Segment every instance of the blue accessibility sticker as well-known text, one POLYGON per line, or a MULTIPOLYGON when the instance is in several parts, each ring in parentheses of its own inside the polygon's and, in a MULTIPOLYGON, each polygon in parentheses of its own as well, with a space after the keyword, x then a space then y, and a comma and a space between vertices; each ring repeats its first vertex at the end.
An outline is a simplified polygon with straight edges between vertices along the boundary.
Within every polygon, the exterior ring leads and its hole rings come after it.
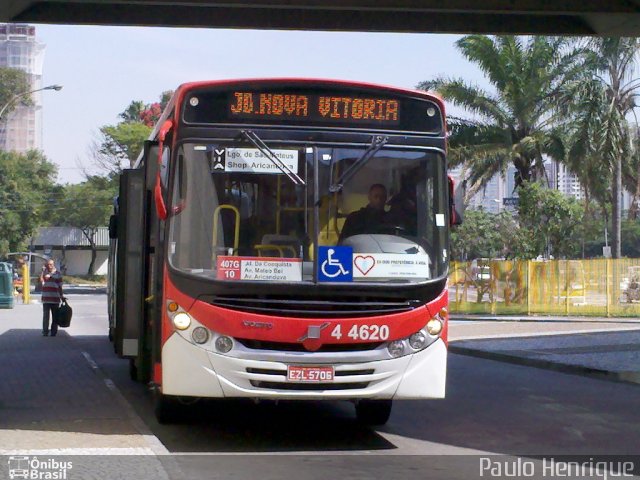
POLYGON ((352 269, 353 261, 353 251, 352 247, 342 246, 329 246, 331 247, 320 246, 318 250, 318 282, 351 282, 353 278, 353 273, 352 269))

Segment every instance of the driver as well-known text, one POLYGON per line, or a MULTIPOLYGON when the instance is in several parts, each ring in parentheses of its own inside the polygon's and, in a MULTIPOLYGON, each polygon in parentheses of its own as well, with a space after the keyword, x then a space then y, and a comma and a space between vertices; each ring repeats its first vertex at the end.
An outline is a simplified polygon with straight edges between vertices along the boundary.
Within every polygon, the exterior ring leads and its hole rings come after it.
POLYGON ((348 237, 359 234, 376 232, 383 225, 387 224, 387 214, 384 209, 387 199, 387 190, 385 186, 381 184, 372 184, 369 190, 368 197, 368 205, 348 215, 342 228, 338 243, 342 243, 342 241, 348 237))

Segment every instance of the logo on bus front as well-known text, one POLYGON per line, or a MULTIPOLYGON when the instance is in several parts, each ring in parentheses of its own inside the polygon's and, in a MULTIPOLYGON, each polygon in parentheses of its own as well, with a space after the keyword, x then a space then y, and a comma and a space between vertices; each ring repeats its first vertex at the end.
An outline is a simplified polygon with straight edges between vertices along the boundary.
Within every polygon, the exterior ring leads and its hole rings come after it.
POLYGON ((328 247, 320 246, 318 249, 318 280, 321 282, 351 282, 353 279, 353 271, 352 267, 353 259, 353 248, 344 246, 334 246, 328 247))

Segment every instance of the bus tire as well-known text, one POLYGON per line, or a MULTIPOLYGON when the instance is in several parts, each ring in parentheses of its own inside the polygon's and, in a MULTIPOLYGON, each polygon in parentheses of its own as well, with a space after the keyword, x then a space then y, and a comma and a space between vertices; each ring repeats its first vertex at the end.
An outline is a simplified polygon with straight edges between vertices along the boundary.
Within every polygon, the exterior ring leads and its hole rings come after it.
POLYGON ((157 421, 161 424, 172 424, 177 422, 180 418, 180 405, 175 397, 165 395, 155 390, 154 397, 154 411, 157 421))
POLYGON ((147 383, 150 379, 150 373, 148 370, 148 368, 140 358, 140 357, 135 358, 129 358, 129 373, 131 380, 135 381, 139 383, 147 383))
POLYGON ((356 405, 356 415, 358 422, 367 425, 384 425, 388 420, 390 416, 392 408, 392 400, 360 400, 356 405))

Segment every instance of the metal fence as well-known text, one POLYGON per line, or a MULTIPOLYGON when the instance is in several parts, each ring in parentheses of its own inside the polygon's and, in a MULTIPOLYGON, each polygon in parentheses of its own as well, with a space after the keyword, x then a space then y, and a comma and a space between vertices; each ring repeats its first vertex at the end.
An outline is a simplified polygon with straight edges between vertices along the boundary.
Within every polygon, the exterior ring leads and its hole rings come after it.
POLYGON ((549 260, 545 261, 530 261, 478 259, 471 262, 452 262, 449 280, 450 310, 454 313, 569 315, 577 316, 640 316, 640 259, 549 260))

